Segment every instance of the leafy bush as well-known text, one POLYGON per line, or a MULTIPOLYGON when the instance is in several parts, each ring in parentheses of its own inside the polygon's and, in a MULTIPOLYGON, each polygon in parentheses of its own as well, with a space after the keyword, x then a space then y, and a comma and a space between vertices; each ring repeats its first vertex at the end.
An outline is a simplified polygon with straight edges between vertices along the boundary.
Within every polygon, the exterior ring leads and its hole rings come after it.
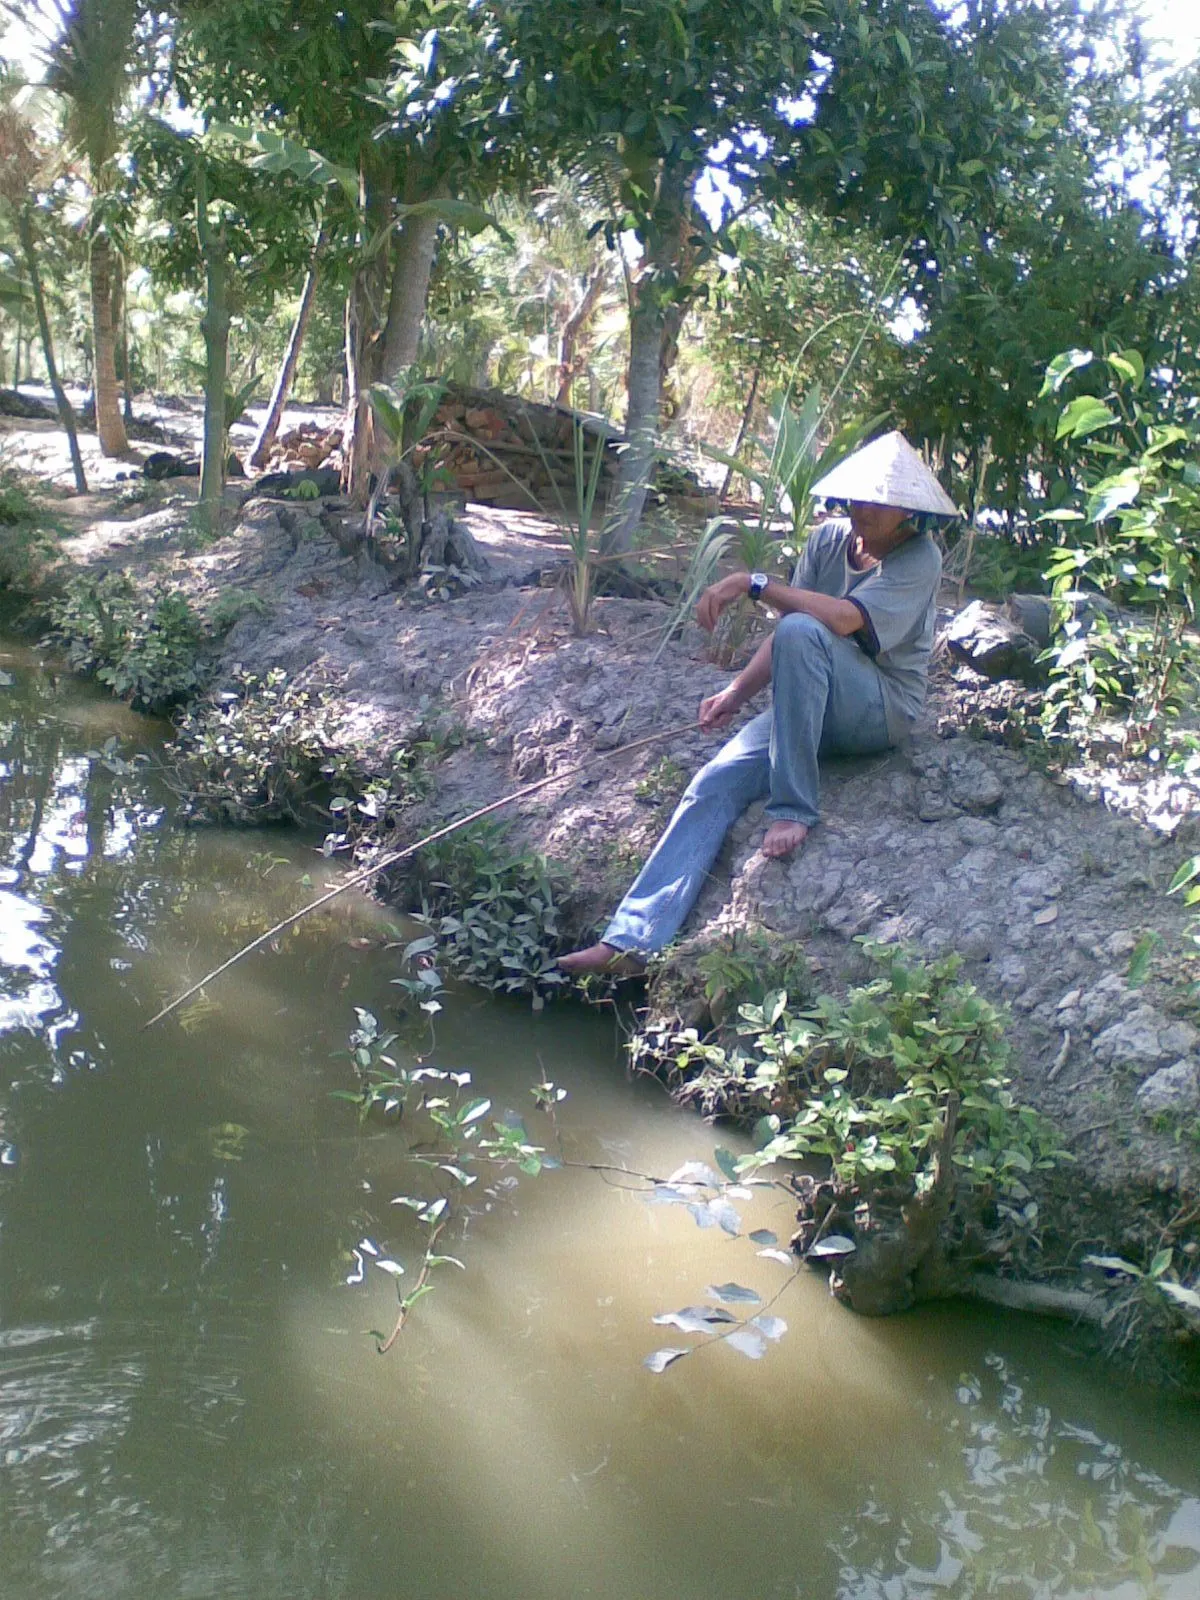
POLYGON ((565 883, 539 855, 516 853, 506 845, 504 825, 479 823, 424 849, 414 860, 422 913, 437 933, 441 952, 448 966, 460 976, 485 988, 512 993, 560 985, 567 979, 549 964, 560 945, 559 911, 565 883))
POLYGON ((1058 605, 1064 640, 1052 650, 1052 682, 1046 698, 1045 725, 1049 735, 1085 743, 1097 717, 1119 722, 1124 748, 1139 754, 1169 736, 1172 722, 1196 690, 1198 661, 1192 636, 1200 597, 1200 553, 1194 536, 1200 523, 1200 471, 1195 460, 1199 435, 1194 427, 1162 420, 1141 355, 1132 350, 1100 356, 1074 349, 1056 358, 1047 371, 1042 396, 1057 396, 1067 383, 1080 390, 1061 408, 1056 435, 1068 450, 1075 473, 1063 499, 1042 515, 1062 530, 1047 571, 1058 605), (1133 607, 1146 619, 1117 627, 1104 616, 1090 616, 1077 598, 1088 586, 1122 606, 1133 607))
POLYGON ((336 696, 328 686, 299 684, 278 668, 263 678, 241 671, 234 676, 234 687, 190 709, 178 723, 173 777, 190 817, 245 825, 334 819, 335 827, 325 838, 326 855, 372 843, 397 825, 402 810, 428 791, 427 762, 442 746, 428 739, 395 749, 387 763, 372 767, 347 747, 338 717, 336 696))
POLYGON ((18 474, 9 469, 0 469, 0 587, 23 593, 36 589, 49 562, 54 546, 53 531, 45 515, 18 474))
POLYGON ((739 1165, 746 1173, 778 1160, 828 1159, 833 1205, 864 1228, 881 1205, 892 1214, 929 1193, 939 1177, 939 1145, 949 1128, 957 1208, 1014 1235, 1026 1232, 1036 1223, 1036 1206, 1026 1180, 1033 1171, 1050 1168, 1060 1155, 1052 1128, 1037 1112, 1016 1102, 1004 1071, 1007 1059, 1003 1014, 958 977, 960 962, 952 957, 928 964, 895 946, 866 945, 881 974, 842 997, 822 996, 804 1010, 793 1009, 784 990, 740 1007, 739 1036, 749 1044, 702 1040, 693 1029, 674 1035, 674 1067, 726 1081, 757 1111, 756 1138, 760 1148, 739 1165))
POLYGON ((125 574, 111 573, 97 577, 83 573, 71 579, 50 610, 53 637, 65 645, 70 664, 75 671, 92 675, 138 709, 161 713, 192 697, 203 685, 205 674, 200 660, 205 636, 201 621, 182 593, 161 588, 150 592, 141 591, 125 574))

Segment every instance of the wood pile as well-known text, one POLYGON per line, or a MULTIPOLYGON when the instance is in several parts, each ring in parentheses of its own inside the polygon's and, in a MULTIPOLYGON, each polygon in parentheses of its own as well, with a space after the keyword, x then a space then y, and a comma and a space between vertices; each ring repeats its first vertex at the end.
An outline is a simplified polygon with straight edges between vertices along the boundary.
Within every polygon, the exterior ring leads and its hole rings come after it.
POLYGON ((421 451, 449 475, 454 485, 470 500, 504 508, 539 509, 551 515, 576 509, 575 427, 584 430, 585 486, 597 448, 605 451, 597 497, 602 506, 616 480, 621 435, 603 419, 486 390, 449 385, 421 451))
MULTIPOLYGON (((507 395, 501 392, 448 384, 425 438, 414 452, 413 465, 441 469, 440 489, 460 492, 467 500, 503 508, 539 510, 549 515, 574 515, 577 509, 575 428, 584 430, 584 488, 597 447, 605 451, 597 497, 597 511, 604 506, 617 478, 623 435, 602 418, 507 395)), ((279 437, 269 462, 271 470, 308 470, 322 466, 341 468, 343 433, 340 425, 328 428, 308 422, 279 437)), ((658 487, 673 497, 704 507, 704 493, 696 482, 676 472, 661 475, 658 487)))
POLYGON ((267 468, 272 472, 306 470, 326 466, 340 471, 342 463, 343 424, 339 423, 325 428, 314 422, 307 422, 279 436, 271 450, 267 468))

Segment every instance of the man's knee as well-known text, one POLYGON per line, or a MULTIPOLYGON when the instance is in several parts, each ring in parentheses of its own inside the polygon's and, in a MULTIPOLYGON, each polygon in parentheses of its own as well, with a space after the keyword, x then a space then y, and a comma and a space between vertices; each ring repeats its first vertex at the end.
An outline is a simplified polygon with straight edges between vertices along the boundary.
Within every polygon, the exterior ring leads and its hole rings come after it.
POLYGON ((808 656, 818 653, 828 658, 832 655, 834 636, 830 629, 816 618, 804 613, 791 613, 782 617, 777 625, 774 637, 773 650, 782 650, 789 654, 802 654, 808 656))

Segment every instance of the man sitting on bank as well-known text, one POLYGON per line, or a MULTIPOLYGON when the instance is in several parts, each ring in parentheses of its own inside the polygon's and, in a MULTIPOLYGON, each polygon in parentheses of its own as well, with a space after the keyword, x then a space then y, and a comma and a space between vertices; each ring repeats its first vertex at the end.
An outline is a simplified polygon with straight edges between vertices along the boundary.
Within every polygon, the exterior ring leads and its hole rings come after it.
POLYGON ((788 585, 759 573, 735 572, 708 587, 699 601, 696 620, 711 633, 724 609, 746 593, 781 614, 773 634, 725 689, 701 702, 698 721, 704 732, 720 728, 770 682, 772 706, 748 722, 692 780, 664 833, 597 944, 564 956, 557 964, 568 973, 633 975, 674 937, 694 903, 731 823, 755 800, 768 796, 763 856, 783 859, 799 847, 818 818, 818 755, 867 755, 892 747, 906 735, 924 702, 941 566, 940 549, 923 526, 927 517, 955 517, 956 509, 924 462, 897 431, 864 446, 812 487, 814 496, 849 502, 849 518, 824 520, 810 535, 788 585))

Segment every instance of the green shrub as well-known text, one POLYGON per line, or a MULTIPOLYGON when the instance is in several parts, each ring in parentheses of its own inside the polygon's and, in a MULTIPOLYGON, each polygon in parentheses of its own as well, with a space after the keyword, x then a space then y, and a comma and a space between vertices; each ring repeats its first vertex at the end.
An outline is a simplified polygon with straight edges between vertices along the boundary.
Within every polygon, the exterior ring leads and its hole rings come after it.
POLYGON ((326 685, 302 685, 275 668, 263 679, 247 672, 236 673, 232 688, 190 708, 178 723, 173 777, 190 817, 245 825, 334 819, 334 829, 326 836, 325 854, 380 842, 398 823, 403 809, 430 790, 426 770, 432 742, 419 741, 403 746, 373 767, 346 746, 334 692, 326 685))
POLYGON ((549 963, 561 945, 559 919, 565 881, 540 856, 515 852, 506 844, 504 825, 481 823, 451 835, 419 853, 413 864, 423 915, 437 933, 443 960, 457 975, 488 989, 513 993, 560 985, 567 980, 549 963))
POLYGON ((1053 1129, 1036 1111, 1018 1104, 1009 1087, 1004 1015, 960 977, 957 957, 927 963, 898 946, 865 946, 880 974, 841 997, 822 996, 805 1009, 793 1009, 784 990, 740 1007, 739 1043, 720 1043, 684 1029, 671 1040, 675 1069, 724 1081, 750 1115, 756 1115, 757 1152, 740 1163, 745 1173, 777 1160, 828 1159, 835 1201, 865 1224, 878 1203, 894 1210, 929 1192, 937 1177, 939 1142, 952 1115, 956 1205, 991 1225, 1020 1234, 1036 1222, 1036 1207, 1027 1180, 1034 1171, 1049 1169, 1061 1156, 1053 1129))
POLYGON ((26 487, 21 477, 10 469, 0 469, 0 589, 10 589, 19 593, 28 593, 37 589, 49 563, 55 546, 54 531, 42 509, 26 487))
POLYGON ((203 686, 205 672, 201 661, 205 635, 200 619, 182 593, 161 588, 146 593, 124 574, 111 573, 97 577, 83 573, 72 578, 50 608, 52 636, 64 645, 72 669, 93 676, 137 708, 150 712, 163 712, 194 696, 203 686))

